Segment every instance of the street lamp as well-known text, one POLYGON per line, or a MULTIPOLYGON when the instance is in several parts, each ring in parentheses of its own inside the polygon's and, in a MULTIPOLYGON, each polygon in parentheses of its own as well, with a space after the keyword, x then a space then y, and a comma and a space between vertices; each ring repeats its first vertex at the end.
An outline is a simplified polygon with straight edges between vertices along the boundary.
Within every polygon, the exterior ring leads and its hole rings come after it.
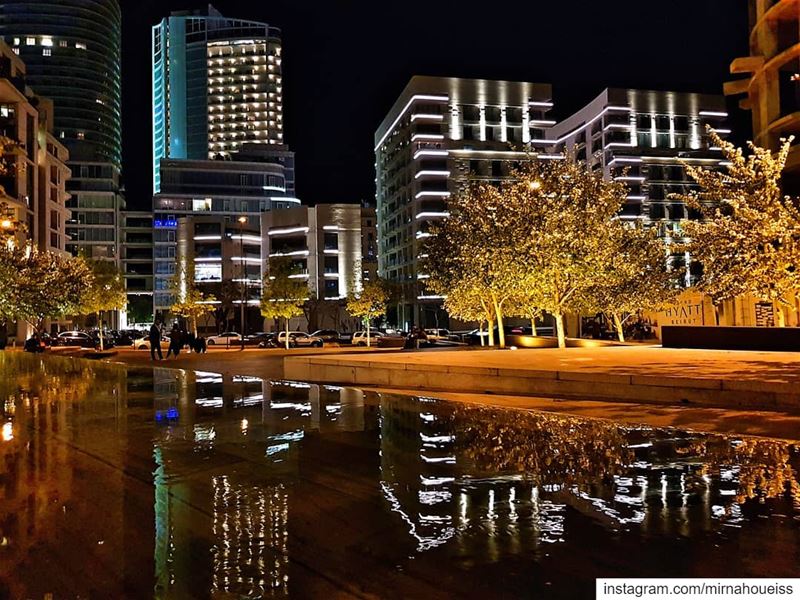
POLYGON ((241 350, 244 350, 245 323, 247 295, 247 282, 246 263, 244 254, 243 233, 243 228, 248 219, 244 216, 238 217, 240 237, 240 259, 242 278, 242 298, 240 310, 241 334, 241 350))

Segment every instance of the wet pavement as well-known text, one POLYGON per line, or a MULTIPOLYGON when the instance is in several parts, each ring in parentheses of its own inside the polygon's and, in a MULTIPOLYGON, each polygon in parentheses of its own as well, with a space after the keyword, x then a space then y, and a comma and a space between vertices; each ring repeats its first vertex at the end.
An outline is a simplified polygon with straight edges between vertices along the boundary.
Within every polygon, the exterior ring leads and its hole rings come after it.
POLYGON ((800 576, 800 445, 784 440, 694 433, 542 412, 471 406, 426 398, 203 372, 123 367, 77 360, 0 354, 0 598, 145 598, 376 597, 399 598, 506 597, 593 598, 595 577, 634 576, 800 576))

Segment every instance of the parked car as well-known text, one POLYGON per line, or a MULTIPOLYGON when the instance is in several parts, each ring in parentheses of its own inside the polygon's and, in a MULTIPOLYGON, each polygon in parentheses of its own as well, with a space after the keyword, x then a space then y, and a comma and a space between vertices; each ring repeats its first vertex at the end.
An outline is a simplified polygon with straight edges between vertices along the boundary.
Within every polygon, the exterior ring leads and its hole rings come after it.
POLYGON ((32 336, 25 341, 23 348, 25 352, 36 353, 41 353, 45 351, 46 345, 44 341, 38 336, 32 336))
MULTIPOLYGON (((133 347, 138 350, 150 350, 151 346, 150 344, 149 335, 137 339, 133 341, 133 347)), ((162 349, 165 350, 169 350, 170 340, 166 337, 162 337, 160 344, 162 349)))
MULTIPOLYGON (((313 336, 303 332, 289 332, 289 347, 323 347, 324 343, 323 339, 319 337, 313 336)), ((279 333, 277 338, 278 346, 285 346, 286 342, 286 332, 284 331, 279 333)))
POLYGON ((275 348, 279 346, 278 342, 277 333, 264 333, 259 336, 259 340, 256 344, 258 348, 275 348))
MULTIPOLYGON (((355 346, 367 346, 367 331, 358 331, 353 334, 351 343, 355 346)), ((371 341, 376 341, 385 335, 378 331, 370 331, 370 335, 371 341)))
POLYGON ((67 331, 61 333, 54 339, 52 344, 53 346, 76 347, 94 349, 99 346, 99 340, 87 333, 82 331, 67 331))
POLYGON ((238 333, 234 332, 225 332, 218 335, 209 337, 205 340, 208 346, 218 345, 222 345, 226 346, 231 345, 241 345, 242 336, 238 333))
POLYGON ((322 339, 325 343, 339 343, 341 338, 340 334, 338 331, 330 329, 322 329, 310 334, 314 337, 318 337, 322 339))
POLYGON ((446 329, 441 329, 434 328, 430 329, 426 329, 424 330, 427 337, 428 341, 434 342, 443 341, 451 341, 451 336, 450 331, 446 329))
POLYGON ((254 346, 263 347, 259 345, 270 338, 273 334, 265 332, 257 332, 257 333, 246 335, 244 340, 246 346, 254 346))

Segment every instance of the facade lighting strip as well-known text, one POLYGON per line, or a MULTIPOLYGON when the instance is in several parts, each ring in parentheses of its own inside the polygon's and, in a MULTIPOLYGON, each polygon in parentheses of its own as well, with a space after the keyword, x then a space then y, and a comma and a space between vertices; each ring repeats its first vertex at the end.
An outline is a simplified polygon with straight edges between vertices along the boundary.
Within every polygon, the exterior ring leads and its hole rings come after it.
POLYGON ((387 138, 394 130, 397 125, 412 105, 418 100, 424 100, 437 102, 445 102, 449 101, 449 96, 443 95, 434 95, 418 94, 412 96, 408 102, 390 126, 376 145, 373 151, 377 151, 387 138))
POLYGON ((270 236, 285 235, 295 233, 306 233, 309 231, 309 227, 293 227, 295 228, 274 229, 269 231, 268 234, 270 236))

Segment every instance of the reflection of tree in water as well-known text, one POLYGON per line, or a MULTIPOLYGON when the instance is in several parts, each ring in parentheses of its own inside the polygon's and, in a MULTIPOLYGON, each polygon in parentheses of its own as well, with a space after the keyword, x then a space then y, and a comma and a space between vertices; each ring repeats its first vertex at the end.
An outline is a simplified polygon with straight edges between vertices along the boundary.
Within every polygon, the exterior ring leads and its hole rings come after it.
POLYGON ((544 413, 456 407, 453 415, 461 422, 456 448, 482 472, 524 472, 538 485, 565 485, 595 482, 600 478, 609 478, 624 471, 634 458, 634 452, 627 447, 624 430, 609 422, 544 413))
POLYGON ((626 473, 638 462, 662 464, 679 463, 696 465, 695 477, 718 475, 735 477, 738 487, 734 500, 738 505, 752 499, 791 497, 796 508, 800 509, 800 451, 797 446, 777 440, 750 438, 734 438, 712 434, 690 434, 644 428, 637 429, 618 425, 611 422, 544 413, 456 407, 452 414, 461 424, 456 447, 483 472, 523 472, 539 485, 578 485, 612 480, 614 475, 626 473))

